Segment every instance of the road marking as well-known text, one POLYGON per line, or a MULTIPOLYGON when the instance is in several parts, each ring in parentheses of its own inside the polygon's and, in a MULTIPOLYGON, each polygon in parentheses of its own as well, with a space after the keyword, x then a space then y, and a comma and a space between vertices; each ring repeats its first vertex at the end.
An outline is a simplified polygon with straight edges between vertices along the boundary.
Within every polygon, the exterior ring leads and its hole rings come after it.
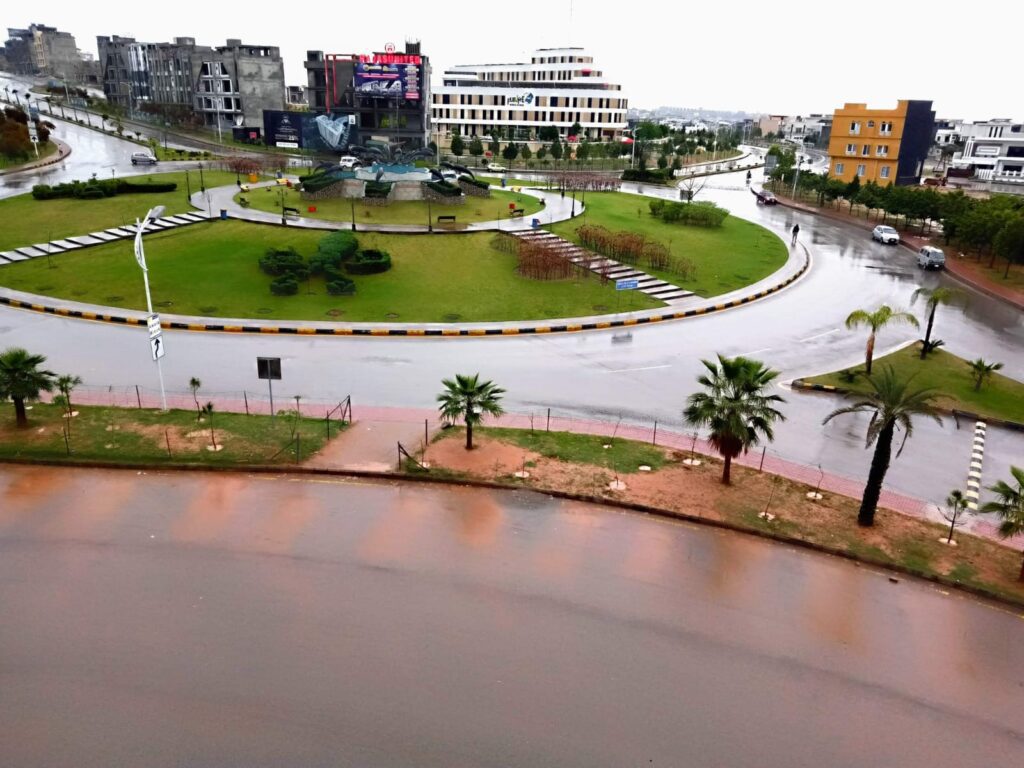
POLYGON ((773 348, 764 348, 756 350, 750 352, 742 353, 738 356, 744 357, 755 354, 768 351, 773 348))
POLYGON ((841 330, 842 329, 837 328, 809 337, 799 340, 800 343, 812 340, 825 336, 832 334, 841 330))
POLYGON ((605 373, 618 373, 653 370, 671 368, 670 363, 665 365, 661 365, 623 369, 610 369, 605 371, 605 373))

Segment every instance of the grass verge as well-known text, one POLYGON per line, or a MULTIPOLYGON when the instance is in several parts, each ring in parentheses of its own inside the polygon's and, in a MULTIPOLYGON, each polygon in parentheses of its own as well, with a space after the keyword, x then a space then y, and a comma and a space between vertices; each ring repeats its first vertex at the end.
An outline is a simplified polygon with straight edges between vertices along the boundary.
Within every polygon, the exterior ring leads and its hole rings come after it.
MULTIPOLYGON (((613 284, 603 285, 597 277, 586 273, 567 280, 539 281, 516 275, 514 256, 491 248, 492 233, 426 236, 359 233, 360 247, 390 251, 394 267, 383 274, 353 277, 358 291, 352 296, 328 296, 322 277, 300 286, 297 296, 273 296, 269 289, 271 278, 259 270, 258 261, 268 247, 294 247, 306 257, 313 255, 323 232, 260 225, 237 221, 215 221, 146 236, 146 254, 155 306, 170 313, 218 317, 376 322, 445 322, 525 320, 598 314, 613 311, 619 298, 613 284)), ((90 303, 144 310, 145 297, 131 242, 123 241, 57 255, 50 260, 36 259, 0 267, 0 284, 14 289, 90 303)), ((621 308, 653 308, 662 304, 643 295, 632 295, 624 300, 621 308)))
MULTIPOLYGON (((295 437, 297 433, 300 459, 307 458, 322 448, 327 441, 325 422, 321 419, 296 418, 293 413, 281 412, 275 417, 214 412, 212 437, 209 417, 199 423, 196 412, 184 410, 159 411, 87 406, 75 407, 76 417, 68 420, 59 406, 36 403, 29 413, 30 425, 26 430, 15 427, 12 407, 6 404, 0 423, 0 459, 24 458, 66 461, 114 461, 160 463, 191 463, 230 466, 251 464, 292 463, 296 462, 295 437), (65 444, 64 429, 70 421, 70 436, 65 444), (221 450, 209 450, 214 436, 221 450)), ((334 422, 331 427, 333 437, 341 426, 334 422)))
POLYGON ((684 257, 693 263, 696 272, 692 279, 684 280, 674 273, 642 268, 657 277, 685 288, 703 297, 712 297, 744 287, 765 278, 783 266, 789 257, 785 243, 770 231, 756 224, 730 216, 720 228, 707 228, 664 222, 650 214, 648 206, 651 199, 619 192, 587 193, 585 213, 576 219, 551 225, 549 230, 577 243, 576 230, 584 224, 601 225, 613 231, 627 230, 644 234, 668 247, 674 257, 684 257))
POLYGON ((491 437, 515 444, 529 451, 539 454, 545 458, 606 468, 624 474, 636 473, 641 465, 649 466, 653 469, 658 469, 665 465, 667 460, 664 450, 649 444, 609 437, 561 432, 532 431, 525 429, 484 428, 477 431, 486 437, 491 437))
MULTIPOLYGON (((939 404, 946 408, 968 411, 983 416, 1024 423, 1024 384, 995 372, 977 391, 967 361, 942 349, 931 352, 925 360, 920 359, 920 342, 873 361, 874 371, 885 365, 891 365, 899 376, 914 376, 914 386, 935 388, 940 394, 939 404)), ((805 379, 807 383, 830 385, 856 392, 868 391, 870 387, 864 378, 862 365, 805 379), (844 371, 859 373, 851 382, 843 375, 844 371)))

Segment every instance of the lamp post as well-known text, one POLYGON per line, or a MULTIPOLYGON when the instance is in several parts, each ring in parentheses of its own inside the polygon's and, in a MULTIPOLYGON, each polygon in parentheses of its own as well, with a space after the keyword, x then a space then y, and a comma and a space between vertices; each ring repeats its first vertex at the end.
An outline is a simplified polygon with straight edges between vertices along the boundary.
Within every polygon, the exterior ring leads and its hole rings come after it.
POLYGON ((356 230, 356 218, 354 204, 354 198, 350 198, 351 214, 351 228, 354 233, 356 230))
POLYGON ((205 183, 203 173, 203 166, 202 162, 198 162, 198 166, 200 177, 200 182, 201 192, 205 192, 205 183))
MULTIPOLYGON (((136 221, 137 228, 134 243, 134 250, 136 259, 143 273, 148 314, 151 318, 154 314, 148 277, 148 269, 144 254, 142 238, 144 230, 151 220, 155 219, 162 215, 165 210, 165 206, 157 206, 148 211, 142 222, 136 221)), ((156 361, 160 386, 162 410, 168 411, 161 362, 162 355, 156 355, 156 361)))
POLYGON ((432 232, 432 215, 431 200, 428 193, 426 199, 428 211, 428 232, 432 232))
POLYGON ((189 203, 191 202, 191 192, 189 171, 186 169, 185 173, 186 177, 187 193, 187 197, 186 202, 189 203))
POLYGON ((798 181, 800 173, 801 165, 802 161, 798 158, 796 165, 796 169, 793 186, 792 195, 794 199, 796 198, 798 181))

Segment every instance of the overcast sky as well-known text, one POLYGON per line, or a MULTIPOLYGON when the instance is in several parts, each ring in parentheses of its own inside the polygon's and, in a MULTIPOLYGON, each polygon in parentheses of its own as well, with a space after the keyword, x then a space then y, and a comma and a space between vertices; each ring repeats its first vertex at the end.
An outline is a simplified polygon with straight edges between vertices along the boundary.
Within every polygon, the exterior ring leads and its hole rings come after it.
POLYGON ((393 41, 400 49, 406 38, 420 38, 437 77, 445 66, 460 63, 494 63, 526 60, 533 48, 572 45, 587 47, 604 73, 623 86, 632 106, 650 108, 664 105, 792 114, 829 112, 846 102, 865 102, 878 107, 893 106, 898 98, 932 99, 939 116, 975 119, 1024 117, 1019 48, 1009 40, 1024 27, 1024 2, 1004 0, 984 5, 1009 38, 993 30, 992 41, 954 45, 963 5, 944 0, 867 0, 854 4, 795 0, 781 5, 764 2, 622 2, 618 0, 517 0, 513 2, 416 2, 406 0, 366 3, 271 2, 255 3, 179 0, 160 4, 53 0, 26 13, 24 4, 5 3, 3 27, 24 27, 36 21, 73 33, 81 49, 96 53, 95 36, 119 34, 145 41, 165 41, 177 36, 195 37, 199 44, 220 45, 230 36, 251 43, 281 46, 288 84, 306 84, 302 64, 307 48, 339 53, 372 52, 393 41))

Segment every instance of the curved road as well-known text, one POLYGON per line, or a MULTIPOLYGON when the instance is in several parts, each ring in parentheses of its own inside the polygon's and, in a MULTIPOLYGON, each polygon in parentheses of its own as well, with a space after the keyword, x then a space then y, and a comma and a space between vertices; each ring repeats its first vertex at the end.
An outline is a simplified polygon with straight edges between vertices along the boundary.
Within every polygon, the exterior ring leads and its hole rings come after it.
MULTIPOLYGON (((284 361, 284 380, 274 387, 284 399, 296 394, 327 400, 351 394, 356 404, 432 407, 439 380, 457 371, 480 371, 509 390, 507 405, 511 410, 540 412, 550 406, 556 413, 670 425, 680 428, 679 414, 686 395, 693 391, 701 359, 720 353, 752 355, 781 370, 786 380, 851 364, 862 358, 865 334, 844 330, 842 321, 854 309, 888 303, 905 307, 916 286, 951 280, 944 275, 919 273, 908 250, 877 245, 859 228, 787 209, 756 206, 740 172, 709 177, 701 195, 784 236, 796 221, 815 261, 810 273, 783 294, 715 316, 617 332, 551 336, 451 340, 340 338, 244 337, 169 332, 164 372, 169 388, 183 389, 190 377, 199 375, 210 391, 260 390, 253 359, 258 355, 281 356, 284 361)), ((74 371, 91 384, 157 386, 144 335, 136 330, 3 309, 0 313, 0 348, 17 343, 48 355, 55 368, 74 371)), ((866 477, 870 454, 862 448, 866 419, 851 416, 822 427, 821 420, 838 403, 833 397, 787 393, 787 422, 779 428, 773 450, 788 458, 854 477, 866 477)), ((941 307, 934 331, 955 354, 1005 362, 1007 375, 1024 380, 1024 314, 979 294, 973 294, 966 308, 941 307)), ((886 482, 894 489, 938 502, 966 477, 972 434, 947 419, 943 428, 921 420, 902 457, 895 461, 886 482)), ((1024 455, 1024 436, 991 428, 986 445, 984 483, 1006 475, 1008 466, 1024 455)), ((917 338, 912 328, 885 329, 878 340, 880 350, 917 338)), ((115 156, 124 143, 75 127, 115 156)), ((68 162, 74 174, 90 154, 77 149, 68 162)), ((644 193, 675 194, 661 188, 644 193)), ((155 301, 159 301, 159 285, 153 285, 155 301)))
POLYGON ((522 493, 217 474, 145 474, 20 467, 0 470, 0 711, 4 763, 29 768, 148 766, 504 766, 610 766, 901 766, 905 768, 1016 768, 1024 762, 1024 651, 1021 616, 917 583, 756 539, 522 493))

